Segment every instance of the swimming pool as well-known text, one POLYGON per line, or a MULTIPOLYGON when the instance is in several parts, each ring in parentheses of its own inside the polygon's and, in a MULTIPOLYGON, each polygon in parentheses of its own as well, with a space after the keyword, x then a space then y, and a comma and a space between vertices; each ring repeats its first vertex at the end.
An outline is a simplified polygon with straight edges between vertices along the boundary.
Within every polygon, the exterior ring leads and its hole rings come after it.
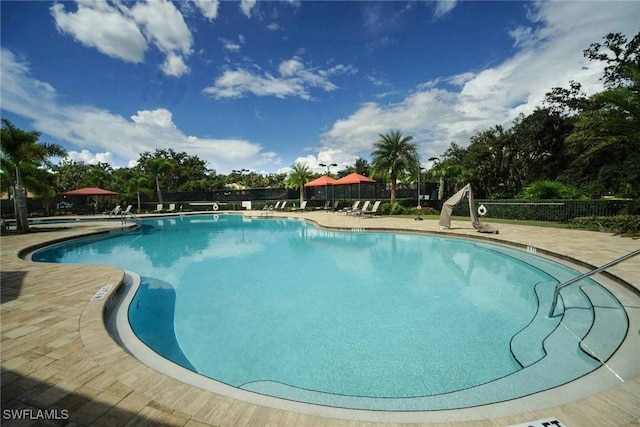
POLYGON ((140 273, 144 278, 129 309, 131 323, 138 336, 156 351, 184 367, 234 387, 291 400, 357 409, 413 410, 461 408, 502 401, 556 387, 596 369, 611 356, 627 332, 626 312, 609 292, 589 279, 562 291, 563 314, 550 319, 545 316, 555 284, 578 274, 557 263, 506 247, 457 239, 394 233, 369 233, 320 230, 307 222, 208 215, 145 220, 142 232, 68 243, 37 252, 32 258, 37 261, 86 262, 115 265, 140 273))

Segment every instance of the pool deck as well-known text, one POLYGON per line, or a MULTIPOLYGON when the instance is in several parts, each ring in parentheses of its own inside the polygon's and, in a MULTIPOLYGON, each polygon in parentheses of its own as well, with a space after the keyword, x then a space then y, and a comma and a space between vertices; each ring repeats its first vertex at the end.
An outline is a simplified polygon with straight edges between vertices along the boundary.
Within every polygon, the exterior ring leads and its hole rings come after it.
MULTIPOLYGON (((542 409, 520 413, 516 403, 510 416, 494 417, 482 408, 446 411, 452 416, 437 423, 422 422, 410 424, 415 418, 410 416, 403 422, 382 423, 325 417, 321 410, 315 415, 282 409, 275 409, 222 396, 187 384, 158 372, 135 359, 115 342, 106 330, 103 314, 113 292, 122 282, 124 274, 120 269, 105 266, 35 263, 19 258, 19 252, 48 242, 93 233, 103 233, 120 226, 118 222, 95 221, 34 226, 34 232, 24 235, 9 235, 0 237, 1 276, 0 335, 2 426, 27 425, 145 426, 150 425, 192 426, 395 426, 420 425, 463 426, 505 426, 554 417, 567 426, 640 426, 640 376, 636 376, 598 393, 576 401, 556 405, 551 397, 546 403, 542 393, 542 409), (37 417, 41 420, 21 421, 9 419, 10 414, 37 417), (103 286, 111 286, 102 299, 91 300, 103 286), (43 413, 37 410, 45 410, 59 420, 42 421, 43 413)), ((640 240, 619 237, 604 233, 506 224, 494 224, 501 232, 497 235, 482 235, 474 230, 469 222, 454 221, 451 230, 440 231, 437 221, 379 217, 367 219, 322 212, 284 213, 277 212, 272 217, 308 219, 323 227, 347 229, 371 229, 413 231, 493 239, 562 256, 569 256, 587 265, 598 266, 639 248, 640 240)), ((610 273, 640 290, 640 257, 612 267, 610 273)), ((626 308, 633 313, 629 334, 639 335, 640 303, 626 308)), ((630 349, 636 361, 640 361, 640 345, 630 349)), ((260 216, 259 211, 245 213, 245 215, 260 216)))

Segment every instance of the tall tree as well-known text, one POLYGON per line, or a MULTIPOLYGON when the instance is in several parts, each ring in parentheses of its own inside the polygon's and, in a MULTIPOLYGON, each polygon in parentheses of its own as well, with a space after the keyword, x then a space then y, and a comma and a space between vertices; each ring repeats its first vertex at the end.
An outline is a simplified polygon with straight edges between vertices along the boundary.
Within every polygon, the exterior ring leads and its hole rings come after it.
POLYGON ((304 186, 311 178, 312 174, 310 169, 308 165, 305 163, 296 162, 292 167, 292 170, 285 181, 285 185, 289 188, 299 188, 300 200, 300 205, 304 200, 304 186))
POLYGON ((373 144, 372 160, 371 164, 374 175, 383 178, 389 178, 391 187, 391 205, 395 204, 397 183, 400 175, 405 174, 410 174, 418 168, 419 164, 419 158, 417 146, 410 142, 413 138, 412 136, 404 136, 400 130, 392 130, 386 134, 379 134, 380 139, 373 144))
POLYGON ((592 43, 589 48, 583 51, 585 57, 593 61, 600 61, 606 64, 602 79, 608 88, 612 88, 624 85, 629 76, 625 74, 629 68, 640 68, 640 33, 636 34, 629 42, 624 34, 620 33, 609 33, 604 38, 604 43, 592 43))
POLYGON ((15 179, 13 186, 17 228, 24 232, 29 232, 26 198, 26 190, 23 183, 22 175, 42 166, 50 166, 50 157, 66 157, 66 152, 61 145, 37 142, 42 133, 35 131, 23 131, 14 126, 12 122, 6 119, 2 119, 2 127, 0 141, 0 150, 2 162, 2 169, 6 170, 9 165, 15 170, 15 179))
POLYGON ((168 172, 174 169, 174 167, 172 163, 166 159, 160 157, 156 157, 147 159, 144 164, 145 169, 153 176, 155 181, 156 189, 158 196, 158 203, 163 203, 162 193, 160 186, 160 176, 166 172, 168 172))

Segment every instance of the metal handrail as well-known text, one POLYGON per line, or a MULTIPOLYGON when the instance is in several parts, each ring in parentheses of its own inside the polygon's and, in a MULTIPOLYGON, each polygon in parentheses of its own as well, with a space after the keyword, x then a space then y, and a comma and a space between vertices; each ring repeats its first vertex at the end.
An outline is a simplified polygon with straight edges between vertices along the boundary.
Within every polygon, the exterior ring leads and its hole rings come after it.
POLYGON ((126 220, 126 216, 128 215, 132 217, 133 219, 138 221, 138 225, 141 225, 141 218, 131 212, 124 211, 122 212, 121 213, 122 219, 122 223, 124 224, 126 220))
POLYGON ((553 300, 550 311, 548 317, 552 317, 556 307, 559 294, 561 289, 572 284, 602 271, 635 256, 640 254, 640 248, 627 254, 597 268, 574 278, 557 285, 554 292, 553 300))

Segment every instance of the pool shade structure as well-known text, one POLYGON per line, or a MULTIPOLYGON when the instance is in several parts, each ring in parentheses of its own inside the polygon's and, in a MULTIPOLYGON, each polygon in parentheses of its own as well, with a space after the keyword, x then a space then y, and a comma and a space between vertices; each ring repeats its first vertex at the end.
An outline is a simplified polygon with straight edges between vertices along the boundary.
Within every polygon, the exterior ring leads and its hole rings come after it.
POLYGON ((360 187, 362 183, 375 183, 375 181, 363 175, 354 172, 344 177, 337 180, 336 185, 347 185, 358 184, 358 199, 362 198, 361 197, 361 187, 360 187))
POLYGON ((466 197, 468 198, 469 204, 470 215, 473 227, 479 232, 483 233, 498 234, 499 232, 497 229, 489 225, 480 223, 478 216, 475 210, 473 193, 471 184, 467 184, 460 190, 450 198, 444 202, 440 215, 439 224, 442 228, 450 228, 451 222, 451 217, 454 206, 458 204, 466 197))
POLYGON ((334 185, 337 183, 337 180, 326 175, 320 177, 305 184, 304 186, 307 187, 323 186, 334 185))
POLYGON ((305 188, 314 187, 320 187, 325 186, 325 199, 328 200, 328 186, 336 185, 337 180, 327 175, 325 175, 309 182, 304 185, 305 188))
POLYGON ((113 195, 117 195, 119 193, 108 190, 96 187, 88 187, 67 191, 59 194, 65 196, 90 196, 113 195))
MULTIPOLYGON (((119 193, 97 187, 85 187, 60 193, 60 195, 65 196, 76 196, 83 197, 96 196, 97 199, 100 196, 117 196, 119 193)), ((96 203, 94 206, 94 214, 98 205, 98 201, 96 199, 96 203)))

